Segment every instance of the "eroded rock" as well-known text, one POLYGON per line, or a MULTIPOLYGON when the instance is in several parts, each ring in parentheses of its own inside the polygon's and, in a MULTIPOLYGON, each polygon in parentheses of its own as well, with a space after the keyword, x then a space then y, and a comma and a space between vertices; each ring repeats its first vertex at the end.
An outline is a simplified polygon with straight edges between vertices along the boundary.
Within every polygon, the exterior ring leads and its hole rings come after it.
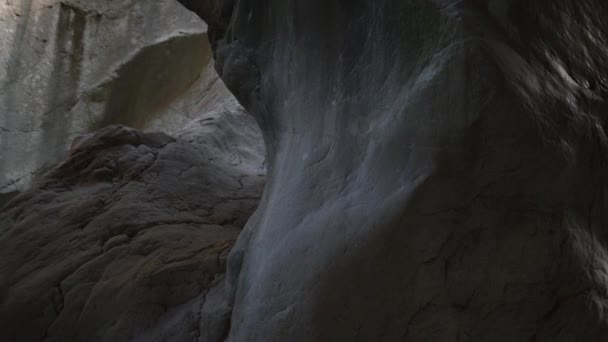
MULTIPOLYGON (((606 264, 606 169, 606 106, 608 95, 605 74, 608 38, 605 19, 608 9, 603 1, 427 1, 423 0, 341 1, 238 0, 226 35, 216 41, 217 68, 223 80, 261 125, 269 151, 268 185, 263 201, 230 256, 229 271, 235 293, 229 341, 451 341, 605 341, 608 337, 606 264)), ((216 15, 202 8, 199 13, 205 18, 216 15)))
POLYGON ((193 121, 173 137, 160 133, 146 133, 121 126, 110 126, 75 141, 68 158, 31 189, 13 198, 0 211, 0 340, 5 341, 161 341, 216 341, 204 336, 223 336, 227 327, 211 323, 230 312, 229 303, 225 303, 222 281, 227 256, 242 227, 258 203, 264 183, 264 155, 260 132, 252 118, 242 110, 213 112, 193 121), (214 305, 207 305, 207 294, 214 305))
POLYGON ((206 25, 197 17, 172 0, 152 1, 123 0, 119 1, 102 1, 13 0, 0 3, 0 193, 25 189, 34 177, 63 159, 70 142, 77 135, 92 132, 109 124, 122 124, 141 129, 162 129, 166 132, 173 132, 200 114, 220 108, 230 98, 211 68, 213 64, 206 33, 206 25))

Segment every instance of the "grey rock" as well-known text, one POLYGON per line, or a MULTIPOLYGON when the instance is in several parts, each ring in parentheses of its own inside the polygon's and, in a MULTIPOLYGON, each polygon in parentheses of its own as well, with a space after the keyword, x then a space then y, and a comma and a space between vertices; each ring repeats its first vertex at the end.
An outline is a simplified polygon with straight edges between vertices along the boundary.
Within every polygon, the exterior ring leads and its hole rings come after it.
POLYGON ((66 160, 47 174, 30 189, 10 199, 0 210, 0 341, 6 341, 184 341, 206 341, 200 336, 220 336, 226 332, 231 303, 224 299, 223 275, 227 256, 242 227, 257 205, 264 185, 264 151, 260 133, 253 119, 241 109, 233 111, 214 111, 194 120, 172 137, 162 133, 146 133, 123 126, 110 126, 75 141, 66 160), (208 315, 213 310, 221 311, 221 315, 208 315), (225 306, 206 304, 211 301, 225 306))
POLYGON ((141 129, 164 131, 170 133, 182 127, 185 123, 206 112, 222 108, 231 98, 213 71, 205 24, 197 17, 172 0, 151 1, 131 0, 107 1, 73 0, 13 0, 0 3, 0 193, 25 190, 35 177, 64 159, 70 143, 76 135, 89 133, 111 124, 122 124, 141 129))
MULTIPOLYGON (((429 1, 421 0, 337 1, 238 0, 228 27, 219 28, 215 44, 216 67, 224 81, 260 124, 268 148, 268 182, 263 200, 230 255, 227 278, 234 304, 228 341, 409 341, 509 341, 607 341, 606 309, 608 305, 606 206, 606 130, 608 43, 605 3, 599 0, 567 1, 429 1)), ((211 23, 217 12, 201 6, 199 14, 211 23)))
POLYGON ((126 243, 130 240, 129 236, 125 234, 121 234, 123 235, 118 235, 111 238, 106 242, 104 243, 103 247, 103 251, 106 252, 111 249, 118 246, 122 245, 126 243))
POLYGON ((1 207, 7 202, 20 193, 17 191, 11 191, 13 192, 1 193, 0 194, 0 207, 1 207))

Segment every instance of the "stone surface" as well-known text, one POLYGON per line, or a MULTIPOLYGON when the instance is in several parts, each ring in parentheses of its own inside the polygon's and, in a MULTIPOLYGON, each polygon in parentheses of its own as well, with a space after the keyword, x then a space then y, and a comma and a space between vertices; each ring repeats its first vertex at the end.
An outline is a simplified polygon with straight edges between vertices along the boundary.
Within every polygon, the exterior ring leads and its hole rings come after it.
POLYGON ((64 159, 68 145, 76 135, 91 132, 110 124, 123 124, 141 129, 157 129, 161 126, 166 133, 182 127, 184 123, 206 111, 222 107, 226 94, 211 67, 212 63, 206 33, 206 25, 197 17, 172 0, 149 1, 135 0, 103 1, 83 0, 8 0, 0 3, 0 193, 25 189, 36 175, 64 159))
MULTIPOLYGON (((608 340, 607 311, 608 305, 606 209, 606 109, 608 86, 604 71, 607 65, 607 6, 602 0, 560 1, 413 0, 343 1, 240 0, 223 2, 235 6, 229 27, 218 27, 214 43, 217 69, 229 88, 255 116, 263 132, 268 152, 268 183, 262 202, 230 255, 228 273, 234 304, 228 341, 375 341, 497 341, 598 341, 608 340)), ((218 11, 184 1, 211 23, 218 11)))
POLYGON ((0 341, 87 341, 168 341, 217 341, 226 334, 228 327, 214 322, 230 316, 230 303, 224 300, 223 278, 226 257, 242 227, 258 203, 264 184, 264 155, 260 132, 252 118, 241 109, 230 111, 214 111, 192 121, 172 137, 162 133, 146 133, 121 126, 110 126, 74 141, 68 159, 47 174, 29 190, 15 196, 0 209, 0 341))

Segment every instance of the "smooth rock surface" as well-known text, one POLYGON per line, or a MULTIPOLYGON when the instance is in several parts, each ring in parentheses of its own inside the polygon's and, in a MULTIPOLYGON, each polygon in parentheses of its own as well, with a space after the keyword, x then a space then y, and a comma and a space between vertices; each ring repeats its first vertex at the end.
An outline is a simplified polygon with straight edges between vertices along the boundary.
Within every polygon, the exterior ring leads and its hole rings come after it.
POLYGON ((146 133, 121 126, 110 126, 74 141, 68 158, 30 189, 10 199, 0 211, 0 341, 38 342, 151 341, 217 341, 227 333, 230 304, 224 300, 223 274, 227 255, 244 224, 258 204, 264 184, 264 154, 260 131, 252 118, 242 110, 215 111, 192 121, 172 137, 162 133, 146 133))
POLYGON ((36 176, 63 159, 71 141, 77 135, 91 132, 110 124, 123 124, 140 129, 161 129, 171 133, 202 113, 221 108, 228 97, 212 69, 213 63, 207 40, 206 25, 197 17, 173 0, 146 1, 138 0, 99 1, 89 0, 8 0, 0 3, 0 194, 25 189, 36 176))
MULTIPOLYGON (((229 27, 218 28, 215 44, 216 65, 222 79, 261 125, 269 154, 268 183, 262 202, 228 259, 234 304, 228 341, 299 342, 324 341, 548 342, 607 341, 608 261, 606 225, 606 115, 608 87, 605 76, 608 54, 608 6, 601 0, 520 1, 332 0, 241 0, 224 2, 235 6, 229 27)), ((198 13, 210 23, 218 13, 201 5, 198 13)))

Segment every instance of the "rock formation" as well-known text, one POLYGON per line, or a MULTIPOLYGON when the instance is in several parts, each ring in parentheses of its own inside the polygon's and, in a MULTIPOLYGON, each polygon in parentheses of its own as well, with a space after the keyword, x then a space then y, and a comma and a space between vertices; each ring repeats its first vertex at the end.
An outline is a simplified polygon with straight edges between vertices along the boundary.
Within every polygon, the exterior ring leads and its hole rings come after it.
MULTIPOLYGON (((160 61, 144 48, 120 67, 107 95, 104 99, 100 125, 120 122, 174 132, 172 136, 113 126, 75 140, 68 159, 22 194, 4 193, 0 198, 0 340, 37 341, 332 342, 336 341, 601 342, 608 340, 608 242, 605 194, 608 85, 604 70, 608 64, 608 5, 600 0, 305 0, 180 0, 209 23, 209 38, 216 61, 203 58, 205 65, 213 65, 229 89, 254 118, 248 117, 226 92, 211 70, 179 91, 167 106, 133 103, 123 96, 134 84, 159 97, 140 74, 137 61, 160 61), (253 119, 260 127, 267 154, 264 160, 261 139, 253 119), (255 212, 262 189, 264 167, 267 173, 264 193, 255 212), (219 106, 224 107, 199 118, 195 115, 219 106)), ((88 104, 73 109, 87 118, 88 104)), ((129 1, 136 9, 153 5, 129 1)), ((82 104, 93 103, 87 91, 82 104)), ((62 2, 56 10, 76 3, 62 2)))
MULTIPOLYGON (((606 128, 605 112, 608 86, 605 76, 608 40, 607 7, 601 0, 565 1, 470 0, 456 1, 395 0, 320 1, 243 0, 222 2, 234 4, 232 16, 214 35, 216 66, 223 80, 261 125, 268 151, 268 182, 262 202, 230 256, 229 271, 234 305, 228 341, 479 341, 605 341, 608 337, 606 314, 608 300, 605 184, 606 128)), ((217 14, 213 6, 198 6, 199 14, 212 23, 217 14)), ((196 10, 195 1, 183 1, 196 10)))
POLYGON ((47 175, 34 187, 9 201, 0 212, 0 341, 134 341, 186 341, 203 340, 211 332, 205 327, 211 320, 231 312, 218 304, 204 310, 208 294, 221 280, 225 270, 225 258, 244 224, 259 201, 264 182, 263 155, 260 132, 252 118, 242 111, 209 113, 194 121, 173 138, 162 133, 144 133, 121 126, 110 126, 74 142, 68 159, 47 175), (210 319, 201 312, 213 312, 210 319))
POLYGON ((0 7, 0 59, 7 68, 0 68, 0 265, 0 341, 216 341, 227 333, 231 305, 224 296, 225 259, 244 224, 258 203, 264 184, 264 150, 260 130, 221 82, 214 70, 204 22, 174 1, 4 1, 0 7), (109 125, 119 123, 145 130, 109 125))
POLYGON ((0 194, 25 189, 36 175, 51 167, 63 159, 70 143, 76 135, 91 132, 110 124, 123 124, 142 129, 162 129, 166 132, 173 132, 201 113, 219 108, 227 97, 223 87, 218 87, 207 40, 205 23, 173 0, 151 1, 130 0, 110 1, 7 0, 0 4, 0 194))

